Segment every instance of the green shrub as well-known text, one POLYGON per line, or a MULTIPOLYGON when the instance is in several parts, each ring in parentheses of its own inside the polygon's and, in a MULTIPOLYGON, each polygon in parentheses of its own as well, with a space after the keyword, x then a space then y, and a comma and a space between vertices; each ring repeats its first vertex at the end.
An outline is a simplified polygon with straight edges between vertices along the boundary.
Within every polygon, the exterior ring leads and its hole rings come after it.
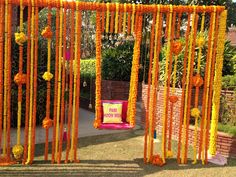
POLYGON ((234 75, 227 75, 222 77, 222 89, 231 90, 236 90, 236 74, 234 75))
POLYGON ((94 84, 95 74, 95 58, 90 58, 92 59, 85 59, 81 60, 81 66, 80 70, 81 78, 80 84, 81 83, 81 91, 80 95, 81 97, 89 99, 91 96, 92 92, 91 88, 91 84, 94 84), (84 85, 85 84, 87 85, 84 85))
POLYGON ((223 123, 218 123, 218 131, 219 131, 231 134, 232 135, 236 136, 236 126, 221 124, 223 123))

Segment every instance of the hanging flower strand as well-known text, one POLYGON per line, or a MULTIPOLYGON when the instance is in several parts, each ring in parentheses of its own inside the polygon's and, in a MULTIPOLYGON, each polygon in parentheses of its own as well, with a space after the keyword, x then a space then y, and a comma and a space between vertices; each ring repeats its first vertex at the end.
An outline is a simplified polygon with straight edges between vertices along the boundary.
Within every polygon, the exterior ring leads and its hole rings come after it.
POLYGON ((110 15, 109 9, 109 5, 110 5, 108 1, 106 4, 107 11, 106 12, 106 28, 105 32, 108 33, 109 33, 109 16, 110 18, 109 14, 110 15))
POLYGON ((119 3, 116 3, 116 7, 115 20, 115 33, 118 33, 118 24, 119 20, 118 22, 119 18, 118 20, 119 16, 119 3))

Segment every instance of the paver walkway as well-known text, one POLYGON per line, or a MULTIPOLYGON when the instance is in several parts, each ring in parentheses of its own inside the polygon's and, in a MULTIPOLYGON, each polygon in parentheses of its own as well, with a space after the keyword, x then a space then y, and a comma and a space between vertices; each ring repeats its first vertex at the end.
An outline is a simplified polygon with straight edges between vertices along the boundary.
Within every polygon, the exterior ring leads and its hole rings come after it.
MULTIPOLYGON (((78 137, 85 137, 89 136, 107 134, 113 133, 124 132, 128 130, 98 130, 93 127, 93 123, 95 115, 94 113, 86 110, 82 108, 80 108, 79 115, 79 132, 78 137)), ((43 143, 45 142, 45 128, 44 130, 41 126, 37 126, 36 129, 36 144, 43 143)), ((11 145, 15 145, 16 143, 16 136, 17 138, 16 131, 17 133, 16 129, 12 129, 11 132, 11 145)), ((24 144, 24 128, 22 128, 21 131, 21 144, 24 144)), ((53 128, 50 128, 49 131, 49 142, 52 141, 52 136, 53 128)), ((135 126, 138 127, 140 126, 135 126)))

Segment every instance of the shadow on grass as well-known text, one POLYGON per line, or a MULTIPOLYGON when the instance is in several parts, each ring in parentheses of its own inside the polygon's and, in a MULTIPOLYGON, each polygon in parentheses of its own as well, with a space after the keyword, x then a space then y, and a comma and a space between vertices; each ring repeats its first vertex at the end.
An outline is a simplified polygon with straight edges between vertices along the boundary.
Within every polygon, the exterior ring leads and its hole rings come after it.
MULTIPOLYGON (((142 155, 142 151, 143 145, 136 141, 141 139, 141 130, 135 130, 133 131, 104 135, 100 135, 96 136, 79 138, 79 149, 78 153, 80 157, 80 150, 87 147, 94 153, 89 156, 93 159, 86 159, 85 155, 85 158, 80 160, 80 163, 72 163, 64 164, 64 160, 59 164, 51 164, 51 161, 43 161, 44 149, 44 144, 40 144, 36 145, 35 161, 32 165, 28 166, 23 166, 19 164, 7 167, 0 167, 0 176, 22 176, 26 175, 37 176, 102 176, 106 177, 115 176, 121 176, 128 177, 132 176, 139 177, 147 175, 158 174, 162 175, 164 171, 175 171, 193 169, 210 169, 210 168, 214 169, 221 166, 210 164, 203 166, 200 161, 195 165, 191 164, 192 160, 190 159, 187 164, 181 165, 177 164, 176 159, 167 159, 167 165, 161 167, 143 163, 142 155), (117 144, 126 143, 128 139, 134 143, 132 147, 134 149, 127 149, 127 153, 140 149, 137 152, 138 156, 135 156, 129 160, 124 159, 120 160, 114 160, 110 159, 106 160, 99 159, 93 158, 97 151, 100 151, 100 149, 94 148, 94 145, 105 145, 105 143, 112 143, 117 144)), ((236 159, 229 159, 229 163, 226 167, 236 167, 236 159)), ((112 156, 112 154, 107 154, 104 150, 104 156, 112 156)), ((63 151, 65 148, 67 144, 63 144, 63 151)), ((113 153, 119 153, 115 148, 113 153)), ((51 147, 51 144, 48 146, 51 147)), ((51 149, 48 150, 51 152, 51 149)), ((113 148, 113 146, 109 148, 113 148)))

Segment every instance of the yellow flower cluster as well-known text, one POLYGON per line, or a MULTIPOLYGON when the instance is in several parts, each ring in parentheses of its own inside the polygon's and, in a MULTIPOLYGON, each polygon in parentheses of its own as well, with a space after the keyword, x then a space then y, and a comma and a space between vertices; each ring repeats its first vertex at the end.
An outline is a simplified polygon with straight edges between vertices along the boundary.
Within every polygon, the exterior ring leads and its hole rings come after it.
POLYGON ((201 117, 200 116, 200 110, 197 108, 192 108, 191 111, 191 116, 195 118, 201 117))
POLYGON ((14 147, 13 145, 12 151, 13 155, 16 160, 18 160, 22 157, 24 149, 22 145, 15 145, 14 147))
POLYGON ((49 81, 53 78, 53 74, 49 72, 45 71, 47 72, 44 72, 43 76, 42 76, 44 80, 49 81))
POLYGON ((201 34, 197 39, 197 46, 199 47, 203 47, 203 46, 205 43, 205 39, 203 35, 201 34))
POLYGON ((22 32, 18 33, 15 33, 15 41, 18 45, 22 46, 24 42, 28 41, 27 40, 27 36, 22 32))

